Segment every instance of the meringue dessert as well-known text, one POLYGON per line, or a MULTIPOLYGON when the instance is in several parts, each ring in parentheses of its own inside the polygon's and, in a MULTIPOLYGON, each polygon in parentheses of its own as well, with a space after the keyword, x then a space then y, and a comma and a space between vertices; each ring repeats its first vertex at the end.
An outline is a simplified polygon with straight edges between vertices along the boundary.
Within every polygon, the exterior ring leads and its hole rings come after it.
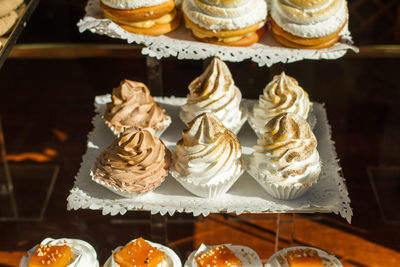
POLYGON ((271 9, 270 13, 271 19, 271 34, 278 42, 285 46, 295 48, 318 49, 330 47, 340 40, 343 32, 347 30, 348 24, 348 17, 347 0, 271 0, 271 9))
POLYGON ((170 153, 161 140, 156 137, 151 129, 128 129, 121 137, 117 139, 104 151, 97 157, 96 168, 93 174, 93 180, 120 195, 128 197, 147 192, 153 190, 163 182, 168 173, 170 162, 170 153))
POLYGON ((248 46, 259 41, 265 30, 264 25, 266 21, 267 11, 267 5, 265 0, 184 0, 182 6, 186 27, 190 29, 194 37, 200 41, 221 45, 238 46, 248 46))
POLYGON ((183 267, 206 267, 210 266, 215 267, 262 267, 261 261, 259 257, 255 251, 248 247, 228 244, 224 244, 215 246, 208 246, 201 244, 199 248, 191 253, 185 263, 183 267))
POLYGON ((100 0, 100 6, 103 11, 105 18, 110 19, 127 31, 138 34, 151 35, 159 35, 167 33, 175 29, 180 25, 181 15, 176 9, 174 0, 139 0, 141 1, 133 0, 100 0))
POLYGON ((297 114, 306 120, 309 116, 311 105, 308 94, 303 89, 294 78, 290 77, 283 72, 279 75, 275 75, 272 81, 267 84, 263 91, 263 94, 259 96, 259 101, 253 107, 253 111, 250 112, 248 120, 250 125, 260 139, 263 135, 264 127, 267 122, 274 117, 280 114, 288 112, 297 114))
POLYGON ((241 175, 243 171, 241 160, 241 146, 236 136, 221 123, 216 116, 210 113, 205 113, 195 118, 189 125, 187 130, 183 130, 183 138, 177 142, 176 151, 173 155, 173 160, 170 171, 172 175, 182 186, 195 195, 208 198, 215 198, 228 191, 229 189, 241 175))
POLYGON ((160 136, 165 129, 170 125, 171 119, 167 114, 165 110, 158 105, 150 94, 150 92, 146 85, 140 82, 132 81, 124 79, 119 86, 113 89, 112 96, 112 102, 107 103, 107 109, 103 117, 106 123, 114 133, 118 135, 122 133, 127 129, 132 127, 141 128, 151 128, 155 130, 157 136, 160 136))
POLYGON ((257 145, 255 145, 253 154, 249 157, 248 168, 249 174, 274 198, 286 200, 298 198, 307 191, 318 179, 321 170, 321 166, 317 149, 317 141, 307 122, 301 117, 293 113, 284 113, 275 117, 266 124, 263 138, 257 140, 257 145))
POLYGON ((115 249, 104 265, 104 267, 134 267, 132 266, 141 267, 180 267, 182 266, 179 258, 173 250, 160 244, 155 243, 147 241, 140 237, 130 242, 124 247, 119 247, 115 249))
POLYGON ((84 241, 76 239, 65 239, 67 238, 57 239, 47 238, 38 245, 28 251, 28 256, 22 257, 20 262, 19 267, 40 267, 44 266, 49 267, 98 267, 99 265, 96 252, 91 245, 84 241))
POLYGON ((265 265, 265 267, 342 267, 342 265, 338 259, 331 255, 321 250, 315 248, 309 247, 291 247, 279 251, 272 256, 265 265))
POLYGON ((240 107, 242 96, 238 87, 235 86, 232 76, 226 64, 216 56, 213 59, 206 69, 201 75, 191 82, 189 86, 189 93, 187 96, 187 103, 182 106, 182 110, 179 115, 182 120, 186 125, 197 116, 203 113, 210 112, 214 114, 227 128, 237 134, 247 118, 247 111, 245 107, 240 107))

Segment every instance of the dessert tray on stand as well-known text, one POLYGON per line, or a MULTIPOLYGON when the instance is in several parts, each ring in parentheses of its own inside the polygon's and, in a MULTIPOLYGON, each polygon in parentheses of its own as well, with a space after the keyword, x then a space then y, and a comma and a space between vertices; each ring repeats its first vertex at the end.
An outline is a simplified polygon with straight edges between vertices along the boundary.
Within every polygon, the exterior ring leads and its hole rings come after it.
POLYGON ((352 45, 352 39, 349 31, 346 28, 343 36, 340 41, 330 48, 317 50, 313 49, 295 49, 283 47, 279 44, 266 32, 259 42, 249 47, 236 47, 222 46, 199 42, 194 39, 182 23, 179 28, 165 35, 157 36, 149 36, 131 33, 126 31, 110 20, 103 17, 103 13, 99 4, 101 0, 89 0, 86 7, 86 15, 78 23, 79 31, 83 32, 87 30, 97 34, 104 35, 114 38, 125 39, 129 43, 135 43, 143 45, 142 54, 159 59, 172 56, 181 59, 205 59, 213 56, 217 56, 225 61, 240 62, 247 59, 254 61, 260 66, 270 66, 279 62, 288 63, 306 59, 336 59, 342 57, 349 49, 358 52, 358 48, 352 45))
MULTIPOLYGON (((101 210, 104 215, 109 214, 113 215, 124 214, 130 210, 147 210, 154 214, 159 213, 163 215, 167 213, 171 215, 177 212, 191 213, 195 216, 202 214, 206 216, 210 213, 296 213, 333 212, 340 215, 350 223, 352 215, 352 211, 350 207, 350 201, 344 179, 341 175, 340 168, 331 136, 331 131, 323 104, 314 103, 313 112, 317 122, 313 131, 318 141, 318 149, 322 163, 322 170, 318 183, 311 188, 305 195, 295 200, 286 201, 273 199, 263 190, 253 178, 245 172, 228 192, 216 200, 198 197, 185 190, 172 176, 168 175, 165 181, 152 192, 132 199, 121 197, 93 181, 90 174, 98 155, 109 146, 115 137, 100 116, 106 111, 106 103, 111 101, 111 95, 96 96, 95 102, 96 114, 92 121, 94 128, 88 135, 88 147, 68 199, 68 210, 84 209, 101 210)), ((186 128, 178 116, 181 106, 186 102, 186 98, 166 97, 155 97, 156 101, 165 109, 172 119, 172 123, 160 138, 170 150, 174 152, 176 142, 182 137, 181 130, 186 128)), ((252 147, 256 142, 257 138, 247 122, 238 134, 244 157, 252 153, 252 147)), ((242 100, 244 105, 251 107, 256 100, 242 100)))

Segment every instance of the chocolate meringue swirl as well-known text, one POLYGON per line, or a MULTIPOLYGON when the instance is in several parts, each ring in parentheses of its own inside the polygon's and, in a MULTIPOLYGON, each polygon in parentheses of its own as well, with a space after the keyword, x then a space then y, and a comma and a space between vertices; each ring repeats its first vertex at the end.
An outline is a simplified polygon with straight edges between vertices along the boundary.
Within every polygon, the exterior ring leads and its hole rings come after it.
POLYGON ((263 95, 260 95, 258 103, 254 105, 252 114, 250 119, 257 129, 262 129, 269 120, 278 115, 287 112, 294 113, 306 119, 307 119, 311 104, 307 93, 300 87, 295 79, 282 72, 280 75, 275 75, 270 83, 268 83, 263 91, 263 95))
POLYGON ((271 119, 265 127, 264 138, 258 139, 257 143, 254 147, 254 153, 250 160, 250 168, 257 169, 258 171, 267 173, 266 178, 272 182, 298 182, 305 183, 311 180, 314 181, 320 172, 320 166, 319 155, 317 149, 317 141, 307 122, 301 117, 292 113, 284 113, 271 119))
POLYGON ((190 83, 189 87, 190 93, 187 97, 187 103, 182 106, 182 111, 180 114, 181 119, 187 124, 200 114, 207 112, 212 112, 228 129, 233 130, 240 122, 242 117, 242 113, 240 109, 240 104, 242 96, 240 90, 235 85, 231 74, 226 64, 218 58, 216 56, 207 68, 203 74, 190 83))
POLYGON ((224 127, 224 126, 212 113, 205 113, 195 118, 189 125, 188 129, 183 131, 183 138, 177 144, 177 150, 174 156, 173 163, 171 171, 176 173, 175 177, 178 176, 185 179, 189 179, 196 184, 216 184, 221 181, 225 181, 241 171, 241 147, 239 141, 234 133, 224 127))
POLYGON ((118 134, 122 133, 124 130, 131 127, 144 128, 148 127, 157 130, 162 130, 164 127, 164 121, 167 120, 168 116, 165 110, 163 109, 156 103, 151 95, 149 90, 145 84, 125 79, 120 83, 119 87, 113 88, 112 98, 112 102, 107 104, 107 111, 103 117, 107 124, 115 130, 118 134))
POLYGON ((121 190, 132 193, 139 193, 146 192, 153 189, 163 181, 168 173, 170 162, 170 152, 158 138, 154 134, 151 129, 128 129, 121 137, 117 139, 98 157, 96 165, 95 178, 105 182, 121 190))

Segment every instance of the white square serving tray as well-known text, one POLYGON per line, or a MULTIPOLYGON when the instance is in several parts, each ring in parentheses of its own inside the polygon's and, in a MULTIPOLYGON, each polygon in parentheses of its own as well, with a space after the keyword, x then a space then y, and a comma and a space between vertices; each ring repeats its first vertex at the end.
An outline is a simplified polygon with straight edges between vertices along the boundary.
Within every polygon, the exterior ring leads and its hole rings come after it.
MULTIPOLYGON (((350 223, 352 215, 348 193, 340 168, 331 135, 331 130, 328 123, 325 109, 322 104, 314 103, 313 112, 317 121, 314 131, 318 141, 318 149, 322 163, 322 170, 318 182, 303 196, 295 200, 286 201, 274 199, 266 193, 252 177, 245 172, 238 180, 229 191, 216 201, 195 196, 185 190, 170 174, 161 185, 152 192, 133 199, 129 199, 119 196, 91 180, 90 169, 95 162, 98 155, 109 146, 115 137, 101 118, 106 109, 106 103, 111 101, 111 95, 96 96, 95 102, 96 114, 92 121, 94 128, 88 135, 87 151, 83 156, 83 160, 78 173, 75 178, 75 183, 67 199, 67 209, 83 209, 102 210, 103 215, 109 214, 113 215, 124 214, 130 210, 146 210, 152 213, 168 214, 172 215, 176 212, 192 213, 196 216, 201 214, 206 216, 210 213, 296 213, 333 212, 340 215, 350 223)), ((163 98, 155 97, 156 101, 165 109, 172 119, 172 123, 161 137, 166 146, 174 152, 176 142, 182 137, 181 132, 185 127, 184 123, 179 119, 178 115, 181 106, 186 102, 186 98, 167 97, 163 98)), ((256 135, 246 122, 238 134, 244 156, 252 153, 252 147, 256 142, 256 135)), ((246 106, 251 107, 257 100, 242 100, 246 106)))

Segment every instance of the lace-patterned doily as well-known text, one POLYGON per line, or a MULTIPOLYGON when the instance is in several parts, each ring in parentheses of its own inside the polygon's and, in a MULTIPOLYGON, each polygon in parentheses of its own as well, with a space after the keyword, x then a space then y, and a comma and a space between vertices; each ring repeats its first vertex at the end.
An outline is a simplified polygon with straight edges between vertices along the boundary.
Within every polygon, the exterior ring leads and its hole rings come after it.
MULTIPOLYGON (((331 136, 331 132, 323 105, 314 102, 313 112, 317 119, 314 131, 318 141, 318 149, 322 163, 322 171, 318 183, 314 186, 303 196, 295 200, 287 201, 273 199, 261 188, 255 180, 246 173, 243 174, 230 190, 217 201, 196 197, 187 191, 169 175, 163 183, 155 191, 133 199, 122 198, 91 180, 90 170, 100 152, 110 145, 114 136, 99 115, 105 113, 106 103, 110 101, 110 95, 97 96, 95 102, 97 115, 93 118, 94 129, 88 134, 88 147, 79 171, 75 178, 75 183, 68 198, 68 209, 84 209, 101 210, 104 215, 109 214, 113 215, 124 214, 130 210, 149 210, 152 214, 159 213, 163 215, 167 213, 171 215, 177 212, 191 213, 195 216, 202 214, 206 216, 210 213, 226 212, 239 214, 244 213, 288 213, 333 212, 342 216, 350 223, 352 215, 352 211, 350 207, 350 201, 344 179, 341 175, 337 157, 331 136)), ((178 116, 181 107, 187 99, 174 97, 160 98, 154 97, 172 118, 172 123, 160 138, 171 150, 175 150, 175 144, 181 137, 181 131, 185 126, 178 116)), ((256 142, 256 136, 248 124, 246 123, 238 134, 242 147, 243 154, 248 155, 252 153, 252 147, 256 142)), ((256 100, 243 100, 247 106, 252 106, 256 100)))
POLYGON ((173 56, 179 59, 205 59, 214 56, 219 56, 222 60, 227 61, 240 62, 244 60, 249 59, 255 62, 260 66, 270 66, 275 63, 281 62, 288 63, 306 59, 335 59, 341 57, 346 53, 348 49, 358 52, 358 48, 352 46, 352 41, 350 33, 346 27, 344 35, 340 41, 330 48, 317 50, 311 49, 294 49, 282 47, 267 32, 258 43, 248 47, 236 47, 222 46, 198 42, 193 38, 183 24, 176 30, 165 35, 157 36, 149 36, 130 33, 126 31, 110 20, 103 18, 103 13, 99 5, 99 0, 89 0, 86 7, 86 16, 78 22, 79 31, 83 32, 87 30, 100 35, 107 35, 113 38, 125 39, 129 43, 135 43, 145 45, 142 49, 142 54, 160 59, 164 57, 168 57, 173 56))

